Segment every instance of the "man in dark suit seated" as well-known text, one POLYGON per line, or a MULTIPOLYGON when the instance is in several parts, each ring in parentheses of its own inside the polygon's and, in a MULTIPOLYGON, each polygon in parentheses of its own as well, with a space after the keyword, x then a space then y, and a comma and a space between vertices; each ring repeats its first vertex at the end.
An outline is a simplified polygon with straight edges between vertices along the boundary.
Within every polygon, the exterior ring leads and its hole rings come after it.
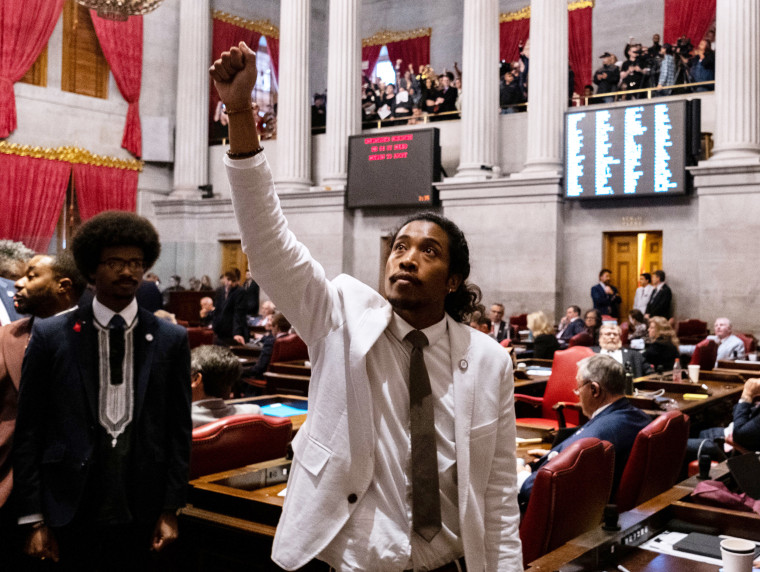
MULTIPOLYGON (((287 335, 290 331, 291 325, 281 312, 275 312, 271 319, 271 330, 257 342, 261 345, 261 352, 254 365, 243 370, 243 378, 261 379, 261 377, 267 370, 270 363, 274 345, 277 338, 287 335)), ((254 395, 257 393, 251 385, 243 383, 243 395, 254 395)))
POLYGON ((494 303, 491 307, 490 312, 491 330, 487 333, 497 341, 500 342, 506 338, 510 338, 510 325, 503 320, 505 309, 504 305, 500 303, 494 303))
POLYGON ((608 441, 613 445, 615 453, 615 463, 613 485, 613 498, 637 434, 652 421, 647 415, 633 405, 624 397, 625 377, 623 366, 608 355, 594 355, 580 361, 578 365, 577 388, 573 391, 579 398, 583 413, 590 419, 569 437, 550 451, 538 450, 530 452, 542 455, 539 459, 525 466, 518 476, 518 483, 523 480, 519 495, 519 504, 524 511, 527 506, 537 471, 547 462, 580 438, 593 437, 608 441))
POLYGON ((581 317, 581 308, 575 304, 567 308, 565 317, 561 321, 558 329, 557 338, 562 348, 566 348, 568 342, 571 338, 579 333, 586 331, 586 327, 584 321, 581 317))
POLYGON ((650 374, 652 370, 651 366, 638 351, 622 347, 621 334, 621 330, 619 326, 611 324, 601 326, 599 337, 599 346, 592 347, 593 352, 609 355, 622 364, 626 372, 630 371, 634 378, 640 377, 650 374))
POLYGON ((155 263, 161 250, 158 236, 150 221, 131 213, 109 210, 86 221, 73 238, 71 248, 79 271, 97 287, 92 303, 34 324, 22 370, 14 448, 14 492, 17 501, 19 524, 27 529, 26 553, 33 558, 59 560, 65 570, 138 570, 147 566, 151 551, 162 551, 178 534, 176 511, 185 504, 191 437, 190 398, 190 357, 186 329, 158 319, 137 305, 135 294, 144 271, 155 263))
POLYGON ((240 380, 242 368, 238 359, 228 348, 214 345, 203 345, 193 349, 191 353, 191 382, 193 403, 191 411, 193 428, 206 424, 227 416, 239 414, 261 414, 260 405, 243 403, 234 404, 226 401, 230 396, 232 386, 240 380))
POLYGON ((701 431, 698 438, 692 438, 688 440, 687 449, 687 461, 697 459, 700 454, 710 455, 711 459, 717 461, 723 461, 726 457, 725 453, 735 448, 741 452, 748 451, 760 451, 760 396, 760 378, 753 378, 746 381, 739 402, 735 405, 733 413, 733 420, 727 428, 719 427, 711 428, 701 431))

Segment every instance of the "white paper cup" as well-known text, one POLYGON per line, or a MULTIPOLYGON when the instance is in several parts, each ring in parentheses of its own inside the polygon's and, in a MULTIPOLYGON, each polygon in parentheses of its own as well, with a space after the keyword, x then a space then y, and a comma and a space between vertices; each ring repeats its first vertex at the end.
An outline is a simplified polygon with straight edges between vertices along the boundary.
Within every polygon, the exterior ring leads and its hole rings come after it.
POLYGON ((748 354, 748 357, 749 361, 756 361, 758 360, 758 356, 757 352, 752 352, 748 354))
POLYGON ((700 365, 692 365, 688 365, 688 370, 689 378, 692 383, 698 383, 700 370, 700 365))
POLYGON ((720 542, 723 567, 724 572, 751 572, 754 558, 755 547, 755 543, 747 540, 734 538, 726 538, 720 542))

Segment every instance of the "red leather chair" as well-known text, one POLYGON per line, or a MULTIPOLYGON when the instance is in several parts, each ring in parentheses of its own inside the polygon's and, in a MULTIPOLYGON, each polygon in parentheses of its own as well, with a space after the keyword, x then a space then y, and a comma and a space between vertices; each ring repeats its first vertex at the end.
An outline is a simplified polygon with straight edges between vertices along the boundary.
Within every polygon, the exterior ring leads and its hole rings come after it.
POLYGON ((509 325, 514 328, 516 334, 518 331, 527 329, 527 313, 523 314, 515 315, 509 317, 509 325))
POLYGON ((738 332, 734 332, 734 336, 735 335, 741 339, 744 344, 745 348, 745 352, 748 354, 757 350, 757 339, 751 334, 748 335, 743 333, 738 332))
POLYGON ((568 344, 568 348, 579 346, 589 347, 593 345, 593 337, 587 332, 580 332, 569 339, 568 344))
POLYGON ((629 342, 629 335, 630 323, 626 320, 620 324, 621 336, 621 342, 623 346, 628 346, 629 342))
MULTIPOLYGON (((576 388, 577 364, 581 359, 594 355, 593 351, 589 347, 578 346, 555 352, 552 368, 543 397, 530 396, 521 394, 515 394, 515 401, 529 403, 537 408, 541 406, 541 418, 519 418, 516 422, 528 425, 537 426, 553 429, 563 426, 559 421, 559 415, 552 407, 559 402, 577 403, 579 398, 572 392, 576 388)), ((577 411, 566 410, 567 426, 576 426, 579 422, 579 415, 577 411)))
POLYGON ((300 360, 308 360, 309 358, 307 346, 297 334, 293 333, 277 338, 274 343, 268 371, 272 371, 276 372, 276 368, 271 367, 273 363, 300 360))
POLYGON ((203 345, 212 345, 214 336, 213 330, 209 328, 193 327, 189 327, 187 330, 190 349, 203 345))
POLYGON ((524 567, 527 568, 529 563, 560 546, 569 540, 599 525, 612 488, 614 465, 614 447, 608 442, 593 438, 581 438, 538 470, 525 514, 520 525, 524 567))
POLYGON ((290 418, 281 418, 252 414, 241 414, 225 417, 211 423, 193 429, 190 465, 190 479, 286 456, 292 432, 292 424, 290 418))
POLYGON ((643 429, 637 436, 623 472, 617 492, 616 501, 619 512, 627 511, 645 502, 670 488, 677 482, 682 466, 689 434, 689 417, 678 411, 668 411, 658 417, 643 429))
POLYGON ((682 344, 696 344, 706 338, 708 334, 707 323, 697 319, 688 319, 677 322, 676 327, 676 333, 679 339, 682 344))
POLYGON ((712 370, 714 367, 717 360, 717 353, 718 347, 715 341, 706 339, 696 345, 689 364, 692 365, 700 365, 700 370, 712 370))

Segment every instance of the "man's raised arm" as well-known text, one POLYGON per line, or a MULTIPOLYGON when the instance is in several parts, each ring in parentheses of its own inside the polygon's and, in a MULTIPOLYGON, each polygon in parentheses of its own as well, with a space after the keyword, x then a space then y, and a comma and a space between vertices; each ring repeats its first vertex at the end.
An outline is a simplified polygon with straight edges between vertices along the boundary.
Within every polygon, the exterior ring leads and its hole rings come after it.
POLYGON ((261 147, 256 125, 251 97, 257 78, 256 55, 244 42, 240 42, 239 47, 232 47, 228 52, 223 52, 210 68, 209 72, 221 100, 225 105, 229 122, 228 126, 230 145, 229 156, 233 159, 250 157, 261 147))

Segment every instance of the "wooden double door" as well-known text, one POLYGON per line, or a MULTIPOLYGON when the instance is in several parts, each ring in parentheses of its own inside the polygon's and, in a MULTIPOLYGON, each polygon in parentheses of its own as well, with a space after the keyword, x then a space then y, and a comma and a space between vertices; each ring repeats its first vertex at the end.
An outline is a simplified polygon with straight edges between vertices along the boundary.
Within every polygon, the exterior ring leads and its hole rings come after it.
POLYGON ((642 231, 638 232, 616 232, 604 233, 603 254, 603 266, 612 270, 612 284, 618 288, 622 300, 620 308, 620 319, 624 321, 633 305, 639 275, 644 272, 650 273, 662 268, 662 252, 663 240, 662 231, 642 231))

